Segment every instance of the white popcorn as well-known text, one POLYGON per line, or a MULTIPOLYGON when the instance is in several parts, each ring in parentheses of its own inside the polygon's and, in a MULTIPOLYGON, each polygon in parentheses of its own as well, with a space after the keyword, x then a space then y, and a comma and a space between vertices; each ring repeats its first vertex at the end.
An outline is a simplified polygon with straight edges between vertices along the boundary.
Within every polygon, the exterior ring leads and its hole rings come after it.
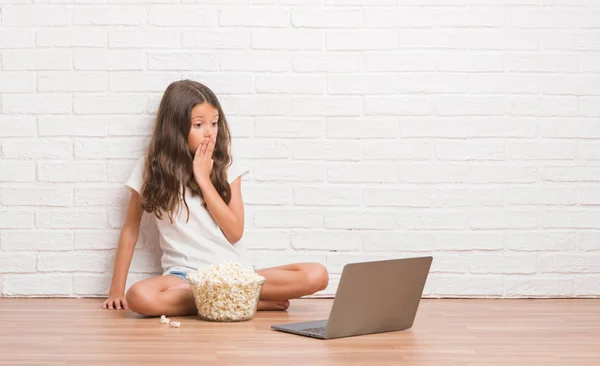
POLYGON ((168 317, 167 319, 165 315, 162 315, 160 321, 161 324, 169 324, 170 320, 168 317))
POLYGON ((199 268, 197 272, 191 272, 187 274, 187 278, 191 285, 199 316, 207 320, 228 321, 238 321, 251 319, 255 313, 265 278, 259 275, 251 268, 244 268, 236 261, 227 261, 217 265, 213 265, 203 268, 199 268))
POLYGON ((178 328, 180 327, 181 323, 176 321, 174 321, 170 323, 171 327, 178 328))

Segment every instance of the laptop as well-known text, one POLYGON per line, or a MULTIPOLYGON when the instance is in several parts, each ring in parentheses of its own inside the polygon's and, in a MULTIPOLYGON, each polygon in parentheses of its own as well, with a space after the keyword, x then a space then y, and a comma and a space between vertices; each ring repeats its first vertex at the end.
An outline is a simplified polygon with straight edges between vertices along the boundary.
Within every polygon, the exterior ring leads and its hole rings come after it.
POLYGON ((275 325, 270 326, 273 330, 326 340, 331 339, 369 334, 404 330, 412 327, 432 262, 432 256, 345 264, 340 281, 328 319, 324 320, 275 325))

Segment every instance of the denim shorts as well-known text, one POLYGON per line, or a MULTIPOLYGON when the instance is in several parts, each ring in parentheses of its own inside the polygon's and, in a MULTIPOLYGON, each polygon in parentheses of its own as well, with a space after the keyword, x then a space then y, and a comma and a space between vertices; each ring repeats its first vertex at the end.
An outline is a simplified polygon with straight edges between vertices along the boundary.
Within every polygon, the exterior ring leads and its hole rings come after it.
POLYGON ((175 271, 171 271, 166 274, 167 275, 173 275, 178 277, 182 279, 187 283, 188 283, 187 279, 186 278, 186 272, 175 271))

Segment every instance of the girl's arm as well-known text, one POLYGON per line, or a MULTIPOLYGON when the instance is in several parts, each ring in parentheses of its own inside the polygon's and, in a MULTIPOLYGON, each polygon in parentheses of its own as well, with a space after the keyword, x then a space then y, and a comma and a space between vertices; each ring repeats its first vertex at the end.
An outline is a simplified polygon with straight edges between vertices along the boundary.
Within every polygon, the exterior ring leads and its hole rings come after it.
POLYGON ((132 190, 126 221, 121 231, 115 261, 112 280, 109 295, 114 296, 119 296, 124 294, 128 272, 136 243, 138 238, 140 224, 143 212, 141 205, 141 197, 137 192, 132 190))
POLYGON ((237 243, 242 237, 244 229, 244 210, 241 192, 241 177, 239 177, 230 184, 231 190, 231 199, 228 205, 225 203, 210 180, 196 180, 202 192, 208 210, 219 226, 227 239, 232 244, 237 243))

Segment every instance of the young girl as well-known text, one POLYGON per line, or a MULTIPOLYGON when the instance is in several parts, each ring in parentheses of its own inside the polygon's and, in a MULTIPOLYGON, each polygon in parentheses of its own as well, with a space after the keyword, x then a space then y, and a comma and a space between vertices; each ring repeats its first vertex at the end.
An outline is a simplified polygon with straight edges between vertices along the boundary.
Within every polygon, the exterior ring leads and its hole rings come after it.
MULTIPOLYGON (((131 196, 125 223, 121 231, 109 296, 102 306, 106 309, 129 309, 146 316, 168 316, 191 315, 196 313, 194 298, 185 278, 186 273, 206 265, 217 264, 224 260, 236 260, 246 266, 253 265, 248 252, 238 245, 244 230, 244 210, 241 192, 241 176, 246 173, 232 158, 230 151, 231 139, 228 124, 218 99, 208 87, 189 79, 170 83, 163 96, 158 110, 152 138, 145 157, 140 158, 125 185, 131 188, 131 196), (124 293, 127 275, 138 236, 141 218, 144 211, 155 215, 162 252, 163 275, 136 282, 124 293)), ((258 310, 286 310, 290 300, 325 289, 329 281, 326 267, 317 263, 303 263, 256 270, 265 279, 258 310)))

